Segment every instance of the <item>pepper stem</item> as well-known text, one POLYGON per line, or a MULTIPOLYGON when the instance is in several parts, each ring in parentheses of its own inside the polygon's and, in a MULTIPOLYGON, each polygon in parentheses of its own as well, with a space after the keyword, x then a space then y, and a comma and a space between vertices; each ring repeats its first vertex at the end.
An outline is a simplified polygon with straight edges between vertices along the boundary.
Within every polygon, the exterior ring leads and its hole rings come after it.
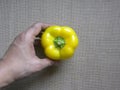
POLYGON ((54 43, 57 48, 63 48, 65 44, 65 42, 64 38, 63 38, 59 36, 54 39, 54 43))

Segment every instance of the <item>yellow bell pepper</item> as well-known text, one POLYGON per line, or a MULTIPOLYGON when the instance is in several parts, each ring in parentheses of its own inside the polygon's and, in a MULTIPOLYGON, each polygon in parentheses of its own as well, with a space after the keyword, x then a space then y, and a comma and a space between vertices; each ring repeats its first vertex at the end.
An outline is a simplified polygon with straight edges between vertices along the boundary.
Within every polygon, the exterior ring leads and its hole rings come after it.
POLYGON ((51 26, 49 27, 48 27, 42 35, 41 39, 41 43, 45 51, 46 56, 50 58, 50 59, 57 60, 63 60, 71 57, 74 53, 74 51, 78 45, 78 38, 74 30, 71 28, 67 26, 51 26))

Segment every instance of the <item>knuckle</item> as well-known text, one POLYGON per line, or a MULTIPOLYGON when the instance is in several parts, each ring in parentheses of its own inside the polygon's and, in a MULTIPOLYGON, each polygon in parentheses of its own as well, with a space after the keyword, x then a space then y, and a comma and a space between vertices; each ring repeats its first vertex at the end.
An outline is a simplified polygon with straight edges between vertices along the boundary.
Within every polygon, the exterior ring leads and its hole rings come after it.
POLYGON ((26 35, 24 34, 26 33, 21 33, 19 36, 20 40, 23 41, 24 40, 26 35))
POLYGON ((23 42, 24 41, 26 36, 24 32, 20 33, 15 39, 15 41, 19 42, 23 42))
POLYGON ((12 44, 15 46, 19 47, 23 46, 22 47, 24 46, 26 42, 25 37, 26 37, 25 33, 20 33, 14 40, 12 44))

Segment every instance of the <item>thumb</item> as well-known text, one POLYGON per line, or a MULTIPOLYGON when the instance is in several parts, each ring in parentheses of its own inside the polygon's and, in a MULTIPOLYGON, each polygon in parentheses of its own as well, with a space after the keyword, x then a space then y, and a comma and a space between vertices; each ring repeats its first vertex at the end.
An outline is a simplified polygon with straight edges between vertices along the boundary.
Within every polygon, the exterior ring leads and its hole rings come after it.
POLYGON ((54 65, 52 64, 55 63, 51 60, 47 58, 43 59, 39 59, 41 60, 41 66, 44 68, 48 66, 54 65))
POLYGON ((34 68, 33 72, 40 71, 45 68, 54 64, 55 63, 51 60, 47 58, 41 59, 38 58, 37 61, 38 61, 34 68))

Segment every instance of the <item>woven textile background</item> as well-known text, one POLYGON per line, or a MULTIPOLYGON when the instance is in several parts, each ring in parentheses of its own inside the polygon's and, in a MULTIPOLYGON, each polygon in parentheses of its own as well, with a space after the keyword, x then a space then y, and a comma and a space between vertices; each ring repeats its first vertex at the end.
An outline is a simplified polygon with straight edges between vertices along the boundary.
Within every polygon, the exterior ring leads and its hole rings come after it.
POLYGON ((69 60, 64 62, 59 65, 48 68, 29 77, 19 80, 15 82, 3 89, 4 90, 120 90, 120 0, 0 0, 0 57, 2 57, 6 50, 15 37, 17 35, 31 25, 37 21, 56 24, 61 25, 67 25, 73 27, 77 33, 80 40, 80 44, 73 57, 69 60))

